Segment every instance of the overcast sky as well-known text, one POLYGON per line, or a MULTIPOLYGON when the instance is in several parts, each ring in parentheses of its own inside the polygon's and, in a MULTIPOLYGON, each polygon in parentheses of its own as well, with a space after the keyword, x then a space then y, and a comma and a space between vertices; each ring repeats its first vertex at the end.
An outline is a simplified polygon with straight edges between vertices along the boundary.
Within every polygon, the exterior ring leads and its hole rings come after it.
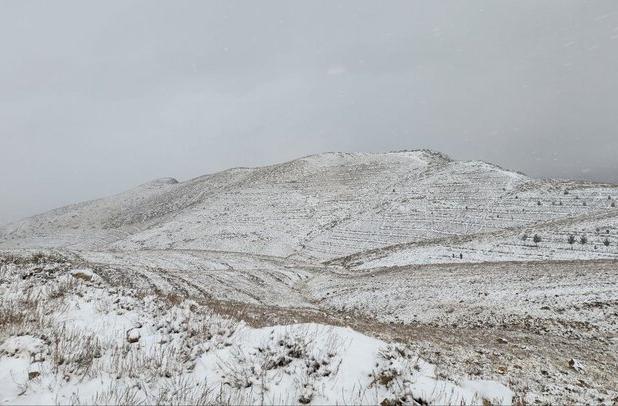
POLYGON ((380 151, 426 148, 442 151, 458 159, 482 159, 540 177, 569 177, 618 182, 618 1, 521 0, 455 1, 308 1, 127 1, 2 0, 0 8, 0 223, 77 201, 109 195, 158 177, 171 176, 182 180, 231 167, 260 165, 325 151, 380 151))

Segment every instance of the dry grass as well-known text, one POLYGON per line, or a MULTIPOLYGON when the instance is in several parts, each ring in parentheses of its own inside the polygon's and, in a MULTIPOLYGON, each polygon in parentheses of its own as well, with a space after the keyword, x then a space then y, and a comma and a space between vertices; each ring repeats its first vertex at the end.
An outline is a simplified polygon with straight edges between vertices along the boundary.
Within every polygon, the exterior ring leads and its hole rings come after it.
MULTIPOLYGON (((298 309, 290 310, 269 308, 205 299, 201 302, 193 301, 181 292, 148 291, 119 286, 94 285, 91 280, 77 277, 70 272, 71 267, 40 256, 31 256, 28 260, 11 258, 11 262, 0 265, 0 286, 10 286, 12 294, 0 296, 0 341, 10 335, 30 335, 46 342, 45 364, 50 370, 42 369, 39 382, 49 382, 50 377, 59 385, 71 385, 96 379, 106 382, 106 386, 92 394, 59 399, 58 403, 87 404, 245 404, 265 401, 268 391, 283 374, 294 377, 294 387, 301 390, 293 399, 280 399, 306 404, 315 399, 317 383, 321 379, 338 373, 341 361, 338 355, 342 344, 333 338, 318 348, 311 332, 276 336, 256 350, 259 354, 248 354, 231 339, 238 326, 237 318, 252 320, 254 325, 282 324, 309 321, 328 323, 331 317, 341 325, 341 315, 328 315, 319 311, 298 309), (69 308, 74 310, 76 303, 86 304, 89 300, 98 313, 116 316, 142 312, 155 323, 147 327, 156 332, 157 341, 128 343, 123 330, 115 339, 103 338, 96 333, 59 317, 69 308), (212 387, 189 376, 199 358, 211 348, 227 348, 234 354, 232 360, 221 367, 225 374, 225 384, 212 387)), ((404 390, 403 376, 382 364, 375 374, 374 384, 400 392, 404 390)), ((358 388, 357 392, 346 394, 348 404, 371 399, 368 388, 358 388)), ((23 391, 27 392, 33 384, 23 377, 23 391)), ((359 324, 361 319, 349 321, 359 324)))

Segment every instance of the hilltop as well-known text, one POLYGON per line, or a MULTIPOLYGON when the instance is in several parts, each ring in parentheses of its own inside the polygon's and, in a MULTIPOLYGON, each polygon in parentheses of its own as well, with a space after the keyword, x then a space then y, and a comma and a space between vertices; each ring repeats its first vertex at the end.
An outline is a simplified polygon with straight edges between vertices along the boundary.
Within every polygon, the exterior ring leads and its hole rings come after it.
POLYGON ((265 167, 232 169, 182 182, 171 178, 159 179, 118 195, 68 206, 16 222, 0 229, 0 248, 46 247, 85 250, 209 250, 238 252, 300 259, 312 262, 339 261, 345 263, 372 262, 387 255, 397 259, 375 262, 376 265, 433 262, 446 262, 463 252, 469 260, 506 259, 547 258, 544 250, 530 250, 527 244, 518 243, 523 233, 543 232, 544 241, 554 241, 565 257, 605 257, 614 253, 598 248, 603 239, 577 250, 566 250, 568 233, 595 235, 598 227, 610 232, 605 236, 614 244, 618 212, 610 206, 618 197, 618 186, 574 181, 539 180, 480 161, 455 161, 442 154, 426 150, 377 153, 325 153, 265 167), (427 252, 428 245, 436 248, 427 252))

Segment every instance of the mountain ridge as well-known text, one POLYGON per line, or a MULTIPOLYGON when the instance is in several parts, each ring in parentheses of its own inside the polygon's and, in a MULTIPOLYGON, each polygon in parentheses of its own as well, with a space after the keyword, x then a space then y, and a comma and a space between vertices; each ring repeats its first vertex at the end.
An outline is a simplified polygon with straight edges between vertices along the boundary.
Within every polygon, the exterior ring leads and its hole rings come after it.
POLYGON ((322 262, 383 248, 429 241, 451 236, 468 236, 506 229, 527 227, 568 216, 607 210, 607 196, 616 199, 617 186, 590 182, 534 179, 483 161, 458 161, 438 152, 424 149, 383 153, 353 153, 331 152, 311 155, 277 164, 252 168, 233 168, 180 182, 173 178, 160 178, 112 196, 62 207, 0 227, 0 247, 11 248, 52 247, 56 248, 133 250, 140 249, 196 249, 230 251, 286 257, 322 262), (550 202, 561 205, 548 210, 550 202))

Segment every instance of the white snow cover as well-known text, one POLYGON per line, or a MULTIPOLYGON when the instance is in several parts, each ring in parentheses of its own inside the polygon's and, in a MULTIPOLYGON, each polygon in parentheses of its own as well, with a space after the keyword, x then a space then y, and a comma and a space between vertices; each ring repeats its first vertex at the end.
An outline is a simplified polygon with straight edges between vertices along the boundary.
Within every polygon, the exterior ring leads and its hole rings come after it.
MULTIPOLYGON (((215 346, 199 358, 193 371, 182 376, 187 387, 198 387, 201 383, 213 388, 225 388, 231 398, 240 400, 244 403, 296 404, 302 396, 315 404, 374 404, 393 396, 393 389, 375 383, 375 374, 385 373, 395 375, 403 386, 395 389, 398 397, 406 395, 435 404, 479 404, 484 398, 496 404, 510 404, 513 394, 508 388, 498 382, 462 379, 459 383, 436 379, 434 367, 418 358, 387 358, 394 352, 393 348, 384 342, 361 334, 350 329, 316 324, 300 324, 253 329, 241 324, 223 346, 215 346), (290 344, 299 343, 302 349, 307 351, 284 366, 268 369, 266 354, 276 360, 288 356, 290 344), (312 375, 314 364, 320 367, 312 375)), ((100 400, 108 387, 121 392, 136 382, 129 378, 120 379, 103 371, 89 379, 63 381, 43 362, 34 362, 36 355, 44 352, 45 345, 40 339, 30 336, 8 338, 0 348, 0 402, 7 404, 50 404, 58 402, 64 404, 77 400, 86 404, 100 400), (33 371, 39 371, 41 375, 29 380, 27 375, 33 371)), ((126 314, 120 318, 104 318, 85 303, 76 302, 67 319, 67 328, 92 328, 102 341, 119 339, 121 328, 131 324, 128 320, 136 318, 136 314, 126 314)), ((141 346, 144 352, 156 353, 163 337, 146 328, 141 346)), ((148 382, 153 391, 175 378, 162 377, 156 382, 148 382)), ((136 392, 135 398, 148 402, 148 390, 136 392)), ((139 338, 138 329, 129 332, 139 338)))
MULTIPOLYGON (((229 376, 225 375, 225 365, 233 365, 242 370, 263 372, 259 354, 266 353, 285 354, 289 343, 301 343, 301 347, 309 349, 303 358, 294 360, 282 370, 275 369, 267 372, 267 382, 273 382, 263 399, 266 404, 293 404, 298 402, 298 392, 299 378, 307 374, 307 369, 313 368, 313 363, 306 364, 307 357, 321 367, 301 385, 311 388, 302 392, 312 394, 311 401, 317 404, 375 404, 386 398, 392 397, 393 390, 375 383, 381 373, 394 374, 402 385, 400 394, 424 400, 432 404, 477 404, 486 399, 498 404, 510 404, 514 393, 498 382, 477 380, 463 380, 457 383, 438 379, 435 374, 435 367, 418 358, 391 357, 396 351, 396 347, 346 328, 315 324, 300 324, 253 329, 245 326, 238 330, 233 337, 235 346, 228 347, 221 351, 208 353, 201 358, 196 371, 202 372, 208 381, 217 384, 229 382, 229 376), (219 365, 213 369, 208 367, 213 365, 219 365), (240 355, 235 352, 242 348, 240 355)), ((257 376, 251 384, 260 385, 257 376)), ((260 398, 253 398, 252 402, 262 400, 260 393, 260 398)))
POLYGON ((451 261, 453 254, 463 253, 473 261, 562 258, 615 258, 618 253, 615 227, 618 211, 615 207, 618 191, 616 185, 536 179, 486 163, 453 161, 439 153, 423 150, 378 154, 356 153, 326 153, 266 167, 233 169, 179 183, 172 179, 157 180, 115 196, 61 208, 0 228, 0 248, 48 247, 87 250, 134 250, 139 249, 208 250, 249 253, 322 262, 356 254, 361 258, 365 251, 392 248, 394 258, 369 263, 364 267, 451 261), (570 233, 591 235, 596 229, 610 227, 610 234, 570 252, 566 239, 570 233), (521 246, 520 236, 525 233, 540 233, 550 250, 532 250, 521 246), (409 244, 419 245, 422 249, 405 252, 409 244), (609 238, 609 249, 601 249, 604 238, 609 238))
POLYGON ((162 178, 117 195, 53 210, 0 228, 0 403, 122 404, 375 403, 383 402, 467 404, 525 402, 572 403, 611 402, 617 395, 609 373, 615 364, 616 300, 618 245, 618 186, 576 181, 538 180, 479 161, 460 162, 429 150, 382 153, 325 153, 262 168, 236 168, 186 181, 162 178), (336 325, 349 325, 382 341, 336 325))
POLYGON ((0 269, 0 278, 12 290, 3 292, 2 303, 6 325, 0 332, 0 404, 100 404, 171 403, 192 404, 215 403, 244 404, 375 404, 387 399, 421 400, 434 404, 480 404, 484 399, 499 404, 510 404, 514 393, 501 383, 484 380, 438 378, 434 367, 423 360, 409 347, 372 338, 347 328, 311 323, 252 328, 244 323, 220 316, 210 309, 191 300, 177 300, 164 295, 145 295, 137 291, 108 287, 89 269, 52 266, 23 268, 3 265, 0 269), (32 278, 46 280, 45 284, 31 284, 32 278))

